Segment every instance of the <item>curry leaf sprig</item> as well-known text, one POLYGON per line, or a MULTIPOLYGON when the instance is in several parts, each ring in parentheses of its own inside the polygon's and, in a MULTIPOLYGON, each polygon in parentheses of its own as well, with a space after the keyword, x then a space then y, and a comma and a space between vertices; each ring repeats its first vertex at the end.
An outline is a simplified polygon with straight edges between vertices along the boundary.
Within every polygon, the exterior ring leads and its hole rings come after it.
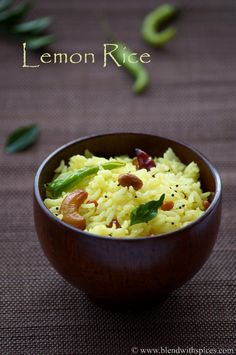
POLYGON ((22 22, 22 20, 29 12, 32 6, 30 2, 21 3, 13 6, 11 0, 0 0, 0 30, 12 38, 20 42, 26 42, 28 49, 35 50, 42 48, 49 45, 55 41, 55 37, 52 35, 45 34, 45 31, 48 27, 52 21, 51 17, 45 17, 36 19, 30 21, 22 22))
POLYGON ((130 224, 131 226, 135 224, 147 222, 153 219, 157 216, 158 210, 162 205, 165 198, 165 194, 162 194, 159 200, 153 200, 146 203, 140 205, 135 209, 131 212, 130 220, 131 220, 130 224))

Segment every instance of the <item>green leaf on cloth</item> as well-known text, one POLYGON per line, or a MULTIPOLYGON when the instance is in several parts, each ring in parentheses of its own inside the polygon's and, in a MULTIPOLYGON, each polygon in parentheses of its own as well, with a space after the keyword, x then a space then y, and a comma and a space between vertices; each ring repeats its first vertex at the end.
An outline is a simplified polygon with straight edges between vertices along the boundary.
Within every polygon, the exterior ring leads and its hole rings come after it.
POLYGON ((8 153, 13 153, 21 151, 26 149, 32 145, 37 139, 39 135, 39 130, 40 132, 38 125, 34 124, 25 126, 18 128, 10 134, 6 142, 5 147, 5 151, 8 153))

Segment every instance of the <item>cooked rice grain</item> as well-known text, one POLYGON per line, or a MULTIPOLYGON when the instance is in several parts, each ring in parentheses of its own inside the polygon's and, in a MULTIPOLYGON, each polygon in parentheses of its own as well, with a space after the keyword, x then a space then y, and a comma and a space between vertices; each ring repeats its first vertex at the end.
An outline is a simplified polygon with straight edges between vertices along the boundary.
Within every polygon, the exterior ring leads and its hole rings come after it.
MULTIPOLYGON (((110 160, 122 161, 126 163, 124 167, 111 170, 105 170, 101 168, 96 175, 92 175, 81 182, 77 188, 87 191, 89 200, 97 200, 98 204, 96 208, 94 204, 83 204, 78 212, 86 218, 86 231, 103 236, 110 236, 123 238, 132 236, 135 237, 162 234, 178 229, 194 221, 204 213, 203 201, 210 195, 209 191, 204 193, 201 189, 199 178, 199 169, 196 163, 192 162, 186 166, 180 160, 170 147, 161 158, 154 158, 157 166, 148 171, 144 169, 138 170, 132 163, 132 159, 127 156, 121 156, 114 158, 107 159, 95 156, 88 158, 81 155, 75 155, 70 158, 68 167, 63 160, 55 172, 57 177, 62 177, 66 174, 73 172, 84 167, 95 165, 100 165, 110 160), (169 211, 158 210, 157 217, 147 223, 141 223, 130 226, 130 215, 133 209, 137 208, 140 204, 148 202, 152 200, 158 200, 163 193, 165 194, 165 202, 170 200, 174 202, 174 208, 169 211), (118 181, 119 174, 133 173, 143 181, 143 186, 140 190, 135 191, 132 186, 130 188, 119 186, 118 181), (114 225, 110 228, 106 226, 115 218, 118 220, 121 227, 116 229, 114 225)), ((47 208, 55 215, 59 218, 63 218, 59 213, 61 204, 64 198, 68 193, 63 193, 61 197, 56 199, 46 198, 44 202, 47 208)))

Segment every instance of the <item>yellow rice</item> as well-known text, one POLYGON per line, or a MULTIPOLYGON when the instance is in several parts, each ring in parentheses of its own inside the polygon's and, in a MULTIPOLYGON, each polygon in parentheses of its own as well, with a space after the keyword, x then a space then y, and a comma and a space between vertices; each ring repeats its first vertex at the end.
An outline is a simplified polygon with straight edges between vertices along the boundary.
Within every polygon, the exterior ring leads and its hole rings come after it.
MULTIPOLYGON (((111 170, 104 170, 102 167, 97 174, 88 177, 84 180, 76 187, 85 190, 88 194, 88 200, 95 200, 99 203, 97 207, 92 203, 87 204, 83 203, 78 212, 86 218, 86 231, 97 235, 123 238, 132 236, 133 237, 157 235, 169 232, 185 226, 194 221, 204 213, 203 202, 211 193, 202 191, 199 179, 199 168, 195 162, 192 162, 187 166, 180 161, 171 148, 164 153, 163 157, 155 158, 156 166, 149 171, 145 169, 137 170, 132 163, 132 159, 127 156, 123 156, 107 159, 101 157, 93 156, 90 158, 80 155, 72 156, 69 161, 68 167, 63 160, 55 172, 61 179, 65 173, 77 171, 82 168, 101 164, 106 162, 115 160, 125 162, 125 166, 111 170), (152 200, 158 200, 163 193, 165 194, 165 201, 174 201, 174 207, 169 211, 164 211, 159 208, 157 216, 152 220, 147 223, 141 223, 130 226, 130 213, 141 204, 146 203, 152 200), (129 172, 133 173, 141 179, 143 183, 143 187, 139 190, 135 191, 132 186, 128 188, 126 187, 118 186, 118 175, 129 172), (111 219, 117 219, 121 227, 117 229, 114 224, 110 229, 107 225, 113 220, 111 219)), ((63 217, 58 212, 63 200, 68 193, 64 192, 58 199, 46 198, 44 202, 47 208, 60 219, 63 217)))

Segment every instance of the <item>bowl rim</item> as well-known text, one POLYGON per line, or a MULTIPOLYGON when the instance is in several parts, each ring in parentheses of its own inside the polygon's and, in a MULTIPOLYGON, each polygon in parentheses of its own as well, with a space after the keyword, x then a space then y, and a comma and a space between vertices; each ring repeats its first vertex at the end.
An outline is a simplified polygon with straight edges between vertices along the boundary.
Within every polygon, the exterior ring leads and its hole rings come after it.
POLYGON ((103 240, 126 242, 151 239, 159 239, 175 237, 177 233, 181 233, 189 229, 202 222, 215 208, 218 204, 221 197, 222 185, 220 176, 217 170, 209 160, 199 151, 188 144, 183 143, 183 142, 166 137, 147 133, 129 132, 111 132, 113 133, 94 134, 81 137, 77 139, 71 141, 61 146, 48 155, 42 162, 38 168, 34 180, 34 195, 36 200, 40 207, 43 211, 50 219, 68 229, 76 233, 78 238, 82 236, 90 237, 103 240), (84 141, 95 138, 109 136, 113 135, 115 136, 120 135, 139 135, 163 139, 177 144, 192 151, 200 157, 206 164, 210 170, 215 181, 215 185, 216 187, 214 196, 210 206, 203 215, 199 217, 194 221, 183 227, 177 229, 173 231, 153 236, 119 237, 102 236, 78 229, 64 222, 51 213, 45 205, 41 197, 39 189, 39 179, 44 169, 49 161, 56 155, 64 150, 70 146, 79 142, 84 141))

